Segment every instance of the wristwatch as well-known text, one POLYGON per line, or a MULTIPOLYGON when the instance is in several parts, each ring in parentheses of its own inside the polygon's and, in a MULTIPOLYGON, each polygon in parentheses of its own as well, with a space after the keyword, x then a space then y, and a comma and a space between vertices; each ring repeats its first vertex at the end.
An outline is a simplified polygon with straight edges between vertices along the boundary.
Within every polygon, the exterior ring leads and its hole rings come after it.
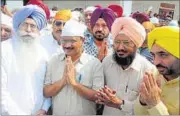
POLYGON ((122 106, 123 106, 125 102, 126 101, 122 100, 122 104, 119 105, 119 109, 122 110, 122 106))

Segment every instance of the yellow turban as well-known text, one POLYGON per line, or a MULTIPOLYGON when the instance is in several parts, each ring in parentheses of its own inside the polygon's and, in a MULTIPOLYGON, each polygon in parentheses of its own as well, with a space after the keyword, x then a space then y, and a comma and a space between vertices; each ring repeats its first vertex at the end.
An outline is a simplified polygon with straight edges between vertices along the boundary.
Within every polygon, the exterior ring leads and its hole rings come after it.
POLYGON ((180 45, 179 47, 180 42, 179 44, 180 40, 179 42, 180 38, 179 37, 179 28, 177 27, 163 26, 165 27, 160 27, 156 28, 148 34, 148 45, 149 49, 151 49, 153 45, 153 44, 157 44, 158 45, 173 55, 178 58, 180 58, 179 54, 180 50, 179 52, 180 47, 179 49, 180 45))
POLYGON ((72 17, 71 10, 67 9, 63 9, 65 10, 61 10, 57 12, 54 18, 56 20, 63 20, 65 23, 67 21, 72 17))
POLYGON ((153 30, 155 27, 150 21, 146 21, 142 23, 142 24, 145 29, 149 29, 153 30))

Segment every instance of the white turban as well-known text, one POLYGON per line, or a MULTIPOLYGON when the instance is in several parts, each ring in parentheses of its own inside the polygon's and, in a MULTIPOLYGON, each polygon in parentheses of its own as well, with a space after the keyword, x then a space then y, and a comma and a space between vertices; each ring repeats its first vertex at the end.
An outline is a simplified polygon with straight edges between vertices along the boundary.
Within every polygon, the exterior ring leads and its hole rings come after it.
POLYGON ((64 27, 63 27, 61 36, 79 36, 84 38, 84 33, 86 29, 86 26, 83 24, 71 19, 72 20, 70 20, 66 22, 64 27))
POLYGON ((93 6, 91 6, 87 7, 84 11, 85 12, 92 12, 97 8, 93 6))
POLYGON ((1 23, 2 24, 9 26, 11 29, 12 27, 12 18, 2 13, 1 14, 1 18, 2 16, 1 23))

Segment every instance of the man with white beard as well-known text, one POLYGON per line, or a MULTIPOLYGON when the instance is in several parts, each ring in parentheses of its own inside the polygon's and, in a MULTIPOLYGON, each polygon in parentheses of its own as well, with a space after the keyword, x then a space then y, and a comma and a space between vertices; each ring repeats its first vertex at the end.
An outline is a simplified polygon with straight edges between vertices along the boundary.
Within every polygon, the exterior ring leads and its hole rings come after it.
POLYGON ((46 18, 45 13, 42 9, 37 6, 33 5, 27 5, 20 10, 14 15, 13 20, 13 24, 14 34, 12 38, 8 40, 1 43, 2 47, 1 68, 2 76, 1 85, 2 92, 1 101, 2 115, 44 115, 50 107, 51 103, 51 98, 43 98, 43 85, 45 73, 46 69, 47 55, 43 48, 39 43, 40 31, 46 24, 46 18))

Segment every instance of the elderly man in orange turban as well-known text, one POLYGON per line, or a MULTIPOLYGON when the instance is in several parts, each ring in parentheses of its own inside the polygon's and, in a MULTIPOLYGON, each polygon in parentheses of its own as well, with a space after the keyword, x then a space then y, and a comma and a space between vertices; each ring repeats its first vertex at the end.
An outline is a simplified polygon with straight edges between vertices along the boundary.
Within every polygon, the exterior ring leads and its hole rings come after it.
POLYGON ((51 54, 58 53, 62 53, 63 51, 60 45, 60 38, 62 30, 66 22, 71 19, 72 16, 71 11, 70 9, 63 9, 65 10, 61 10, 57 12, 54 18, 54 20, 52 26, 52 33, 48 34, 44 36, 42 36, 41 43, 43 47, 47 50, 49 57, 53 55, 51 54))

